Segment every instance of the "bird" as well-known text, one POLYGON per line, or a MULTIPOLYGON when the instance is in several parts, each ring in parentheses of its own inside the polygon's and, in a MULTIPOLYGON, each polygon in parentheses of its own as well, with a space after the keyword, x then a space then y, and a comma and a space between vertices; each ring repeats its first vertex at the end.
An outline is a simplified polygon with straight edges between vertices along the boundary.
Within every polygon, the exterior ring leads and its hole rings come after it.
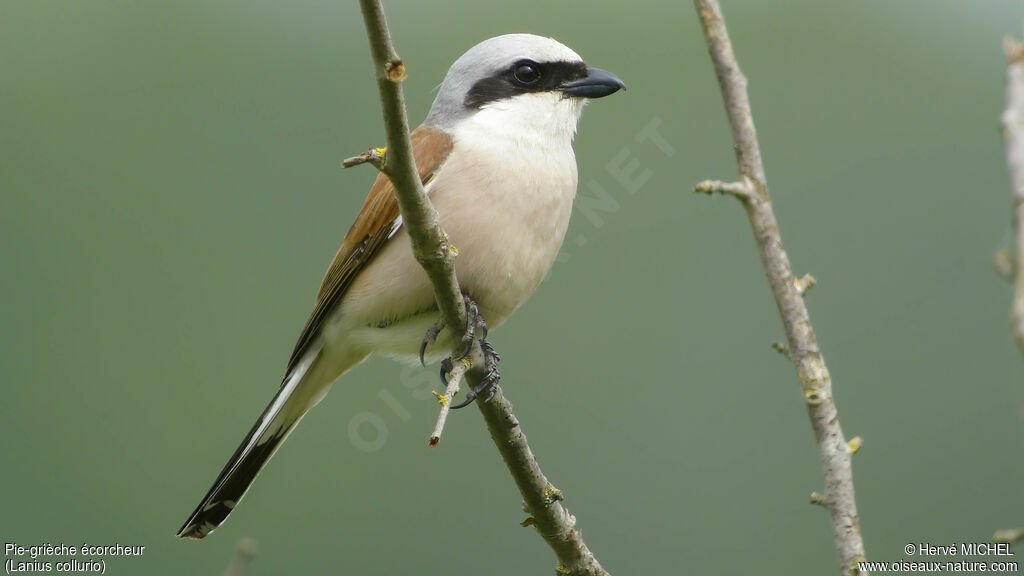
MULTIPOLYGON (((502 324, 537 288, 556 259, 568 226, 579 177, 572 143, 585 102, 626 89, 623 81, 613 74, 587 65, 577 53, 552 38, 528 34, 508 34, 481 41, 452 64, 423 123, 410 133, 415 161, 422 183, 452 244, 460 250, 454 264, 457 278, 475 318, 493 328, 502 324)), ((439 329, 439 313, 428 276, 415 259, 389 179, 380 173, 324 275, 312 312, 290 356, 281 386, 177 535, 201 540, 224 522, 271 457, 305 414, 324 397, 335 380, 372 354, 400 359, 443 360, 457 337, 439 329)))

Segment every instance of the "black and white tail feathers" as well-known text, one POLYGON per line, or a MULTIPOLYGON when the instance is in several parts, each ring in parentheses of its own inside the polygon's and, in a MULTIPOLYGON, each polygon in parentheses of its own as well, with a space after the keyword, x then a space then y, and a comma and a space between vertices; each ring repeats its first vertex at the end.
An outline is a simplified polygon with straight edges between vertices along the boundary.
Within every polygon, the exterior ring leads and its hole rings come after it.
POLYGON ((224 521, 244 495, 260 471, 301 418, 322 396, 322 390, 315 390, 318 383, 305 381, 311 364, 307 362, 301 364, 288 376, 275 396, 224 467, 206 495, 189 518, 177 533, 177 537, 201 539, 218 527, 224 521))

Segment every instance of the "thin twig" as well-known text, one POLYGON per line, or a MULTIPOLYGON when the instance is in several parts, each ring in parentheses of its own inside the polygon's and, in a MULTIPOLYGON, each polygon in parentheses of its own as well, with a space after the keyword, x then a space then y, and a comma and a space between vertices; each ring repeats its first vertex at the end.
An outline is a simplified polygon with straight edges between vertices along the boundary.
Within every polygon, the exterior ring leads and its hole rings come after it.
POLYGON ((430 448, 434 448, 439 444, 448 415, 450 413, 451 403, 453 399, 458 393, 460 388, 459 384, 464 375, 473 365, 472 360, 468 357, 456 363, 449 375, 449 379, 444 394, 435 394, 441 407, 434 430, 430 437, 428 444, 430 448))
MULTIPOLYGON (((404 225, 411 240, 415 256, 430 277, 442 318, 453 334, 466 333, 467 315, 454 270, 455 252, 439 223, 438 215, 425 194, 414 163, 401 83, 405 77, 405 66, 393 48, 380 0, 360 0, 376 72, 387 135, 386 161, 380 167, 393 183, 404 225)), ((561 504, 561 493, 548 482, 537 463, 509 403, 499 387, 490 402, 476 401, 490 433, 522 495, 527 512, 535 519, 533 524, 546 542, 554 551, 558 560, 557 573, 569 575, 606 576, 607 572, 600 565, 575 528, 575 519, 561 504)), ((479 342, 474 342, 472 354, 474 368, 466 372, 467 383, 475 389, 483 377, 482 351, 479 342)), ((453 357, 459 356, 460 338, 453 338, 453 357)))
POLYGON ((356 156, 344 159, 341 164, 343 168, 348 168, 365 163, 370 163, 378 169, 382 171, 386 150, 385 148, 371 148, 368 151, 356 156))
POLYGON ((1019 273, 1024 269, 1024 44, 1007 37, 1004 41, 1004 48, 1007 60, 1006 81, 1006 109, 1001 118, 1007 158, 1012 188, 1012 218, 1015 235, 1015 251, 1008 267, 1014 274, 1014 293, 1011 311, 1011 331, 1019 349, 1024 355, 1024 274, 1019 273))
POLYGON ((795 366, 819 449, 825 480, 825 491, 820 500, 829 513, 842 574, 866 574, 857 567, 865 558, 864 549, 855 502, 851 463, 852 449, 843 435, 833 397, 831 379, 813 329, 800 286, 793 273, 782 244, 770 198, 746 87, 747 82, 738 65, 717 0, 694 0, 721 89, 731 129, 742 181, 749 184, 742 195, 720 185, 717 190, 737 195, 748 215, 769 283, 777 304, 787 335, 789 355, 795 366))
POLYGON ((718 180, 705 180, 695 185, 694 192, 710 195, 717 193, 732 195, 742 200, 754 193, 750 181, 738 182, 725 182, 718 180))

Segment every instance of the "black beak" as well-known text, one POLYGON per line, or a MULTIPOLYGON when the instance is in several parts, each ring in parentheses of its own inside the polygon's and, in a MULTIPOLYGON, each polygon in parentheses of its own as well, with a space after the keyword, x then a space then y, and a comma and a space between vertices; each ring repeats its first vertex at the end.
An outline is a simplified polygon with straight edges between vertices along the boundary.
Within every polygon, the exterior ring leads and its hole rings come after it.
POLYGON ((621 79, 609 72, 597 68, 587 67, 587 74, 582 78, 564 84, 561 89, 564 95, 571 97, 598 98, 610 95, 621 89, 625 91, 626 87, 621 79))

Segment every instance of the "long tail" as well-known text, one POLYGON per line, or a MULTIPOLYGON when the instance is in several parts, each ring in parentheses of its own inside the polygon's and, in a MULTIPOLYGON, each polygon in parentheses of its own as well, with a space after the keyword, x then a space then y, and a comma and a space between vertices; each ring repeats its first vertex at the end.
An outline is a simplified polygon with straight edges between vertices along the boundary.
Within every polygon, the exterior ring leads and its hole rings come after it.
POLYGON ((301 363, 287 376, 280 389, 227 463, 206 495, 179 531, 177 537, 201 539, 222 524, 246 492, 260 471, 298 422, 322 397, 333 378, 323 383, 313 369, 318 355, 314 350, 309 359, 301 363))

